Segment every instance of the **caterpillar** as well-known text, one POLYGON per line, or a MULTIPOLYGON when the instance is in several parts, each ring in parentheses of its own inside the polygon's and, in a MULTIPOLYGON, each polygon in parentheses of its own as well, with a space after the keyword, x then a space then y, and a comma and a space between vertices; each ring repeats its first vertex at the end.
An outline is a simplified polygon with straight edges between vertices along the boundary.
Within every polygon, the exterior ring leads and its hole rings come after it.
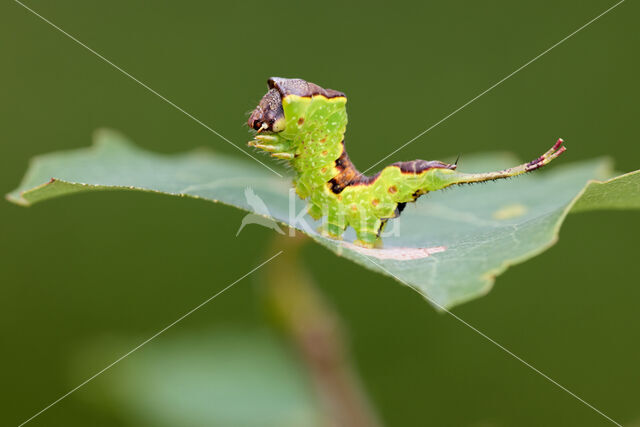
POLYGON ((345 148, 344 139, 347 124, 346 97, 344 93, 322 87, 304 80, 273 77, 268 80, 268 90, 248 119, 247 125, 255 131, 254 139, 247 145, 266 151, 276 158, 287 160, 295 171, 294 187, 299 197, 308 201, 307 212, 316 220, 326 217, 320 231, 326 236, 339 240, 348 226, 354 227, 357 237, 355 244, 369 248, 381 246, 381 233, 388 220, 399 216, 408 202, 412 202, 424 194, 454 185, 502 179, 523 174, 545 166, 565 151, 562 138, 553 147, 535 160, 515 167, 488 173, 461 173, 456 170, 457 165, 436 161, 417 160, 393 163, 374 175, 367 176, 359 172, 350 160, 345 148))

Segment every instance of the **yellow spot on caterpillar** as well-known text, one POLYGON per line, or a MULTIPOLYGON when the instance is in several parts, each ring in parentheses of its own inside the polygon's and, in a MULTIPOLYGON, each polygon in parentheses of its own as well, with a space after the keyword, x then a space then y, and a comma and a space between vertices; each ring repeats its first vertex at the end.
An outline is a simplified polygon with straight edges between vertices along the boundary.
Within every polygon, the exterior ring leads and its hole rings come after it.
POLYGON ((357 211, 358 209, 357 205, 356 204, 352 204, 351 206, 351 210, 353 211, 357 211))
POLYGON ((507 205, 493 212, 492 216, 494 219, 503 220, 515 218, 519 217, 523 215, 528 211, 527 207, 521 204, 517 203, 515 204, 507 205))
POLYGON ((398 193, 396 192, 398 191, 396 186, 391 186, 388 188, 388 192, 392 194, 398 193))

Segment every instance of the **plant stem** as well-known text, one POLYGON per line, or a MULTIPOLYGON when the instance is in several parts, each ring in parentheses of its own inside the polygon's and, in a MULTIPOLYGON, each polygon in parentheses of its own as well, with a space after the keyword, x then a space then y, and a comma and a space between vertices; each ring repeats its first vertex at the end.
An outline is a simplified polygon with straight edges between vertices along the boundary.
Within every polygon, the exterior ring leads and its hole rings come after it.
POLYGON ((366 427, 381 426, 361 387, 360 383, 349 359, 340 321, 336 313, 319 292, 312 278, 300 261, 300 247, 309 239, 300 237, 277 236, 272 246, 284 251, 278 262, 270 263, 266 269, 267 285, 265 289, 268 305, 279 324, 295 345, 309 373, 319 399, 326 425, 334 427, 366 427))

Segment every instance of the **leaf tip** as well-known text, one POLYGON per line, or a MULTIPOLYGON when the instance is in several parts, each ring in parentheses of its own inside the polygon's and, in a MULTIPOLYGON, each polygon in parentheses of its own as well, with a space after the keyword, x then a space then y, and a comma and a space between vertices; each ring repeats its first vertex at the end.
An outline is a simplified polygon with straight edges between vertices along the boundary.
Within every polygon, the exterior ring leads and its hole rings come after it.
POLYGON ((20 206, 26 207, 32 205, 27 200, 23 198, 21 194, 14 192, 9 193, 5 194, 5 198, 8 202, 13 203, 20 206))

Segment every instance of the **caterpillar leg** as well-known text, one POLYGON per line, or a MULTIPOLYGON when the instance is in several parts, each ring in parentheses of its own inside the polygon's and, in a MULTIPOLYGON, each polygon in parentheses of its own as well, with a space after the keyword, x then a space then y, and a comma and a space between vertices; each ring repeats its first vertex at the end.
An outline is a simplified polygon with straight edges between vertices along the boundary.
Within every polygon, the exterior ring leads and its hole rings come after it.
POLYGON ((381 247, 381 240, 376 233, 366 230, 358 232, 357 233, 358 238, 354 242, 355 245, 360 246, 366 248, 372 248, 381 247))
POLYGON ((271 153, 271 156, 282 159, 289 160, 294 159, 294 154, 291 150, 289 142, 280 138, 278 135, 255 135, 254 140, 248 142, 248 146, 258 148, 271 153))
POLYGON ((308 213, 312 218, 316 220, 320 220, 323 217, 324 213, 321 208, 317 205, 313 204, 309 204, 307 208, 308 213))
POLYGON ((342 239, 342 236, 347 226, 346 219, 335 212, 329 212, 327 215, 327 219, 320 228, 319 232, 323 235, 330 238, 335 239, 342 239))
POLYGON ((354 244, 367 248, 381 247, 382 243, 380 238, 380 234, 386 222, 376 218, 376 220, 364 222, 359 228, 358 225, 354 226, 356 232, 357 238, 354 242, 354 244))
POLYGON ((337 225, 333 224, 327 222, 320 227, 319 231, 323 236, 338 240, 342 239, 342 234, 344 233, 344 229, 337 225))

